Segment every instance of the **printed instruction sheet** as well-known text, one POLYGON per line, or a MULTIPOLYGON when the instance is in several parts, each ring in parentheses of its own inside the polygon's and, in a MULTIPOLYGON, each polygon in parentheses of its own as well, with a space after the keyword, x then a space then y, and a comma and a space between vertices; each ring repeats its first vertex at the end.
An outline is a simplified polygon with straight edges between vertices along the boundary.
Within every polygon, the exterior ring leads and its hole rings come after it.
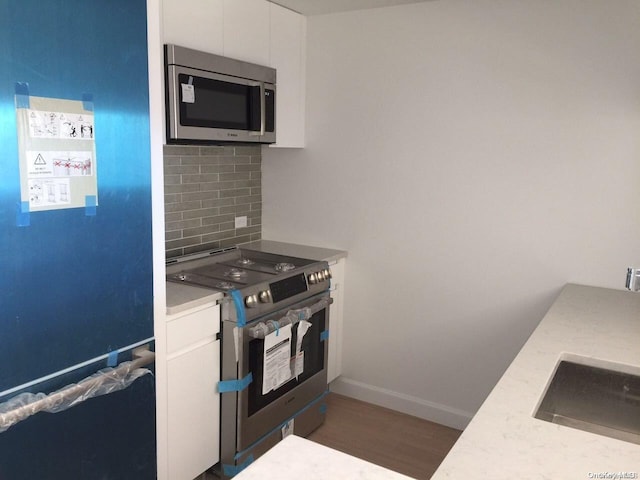
POLYGON ((20 166, 21 201, 29 204, 29 211, 85 207, 87 197, 92 197, 97 206, 97 183, 95 149, 95 133, 93 107, 83 101, 29 96, 27 105, 17 102, 16 111, 20 166))
POLYGON ((309 322, 304 320, 300 320, 298 324, 297 331, 297 337, 296 348, 294 374, 296 378, 304 372, 304 351, 302 351, 302 343, 305 335, 309 329, 313 325, 309 322))
POLYGON ((292 378, 291 365, 291 324, 282 327, 266 336, 264 342, 263 376, 262 395, 278 388, 292 378))

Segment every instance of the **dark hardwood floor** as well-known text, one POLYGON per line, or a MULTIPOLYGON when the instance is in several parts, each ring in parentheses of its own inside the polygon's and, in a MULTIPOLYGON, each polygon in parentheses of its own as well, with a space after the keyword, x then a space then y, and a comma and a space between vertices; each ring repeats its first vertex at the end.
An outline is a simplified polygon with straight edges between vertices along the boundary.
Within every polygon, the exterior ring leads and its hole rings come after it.
POLYGON ((388 409, 336 394, 330 393, 327 397, 327 415, 325 423, 308 437, 310 440, 420 480, 430 478, 462 432, 451 428, 388 409))

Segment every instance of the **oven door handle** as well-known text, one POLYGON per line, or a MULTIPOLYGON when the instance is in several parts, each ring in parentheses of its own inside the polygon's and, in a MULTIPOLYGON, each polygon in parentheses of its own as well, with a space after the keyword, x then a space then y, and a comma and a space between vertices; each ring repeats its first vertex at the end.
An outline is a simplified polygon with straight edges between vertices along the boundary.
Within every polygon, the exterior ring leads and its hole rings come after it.
POLYGON ((327 296, 308 307, 288 311, 285 315, 277 320, 269 320, 265 322, 260 322, 256 325, 248 329, 248 335, 253 338, 258 339, 263 339, 269 334, 286 325, 293 325, 302 320, 308 320, 316 313, 326 308, 333 303, 333 298, 327 296))

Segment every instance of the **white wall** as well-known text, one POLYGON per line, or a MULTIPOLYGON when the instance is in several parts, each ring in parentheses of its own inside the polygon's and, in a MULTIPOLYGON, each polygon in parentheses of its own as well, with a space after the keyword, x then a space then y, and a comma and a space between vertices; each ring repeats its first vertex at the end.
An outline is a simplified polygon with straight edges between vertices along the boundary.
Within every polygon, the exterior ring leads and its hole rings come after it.
POLYGON ((263 158, 263 237, 349 250, 345 298, 344 379, 341 391, 451 425, 465 426, 567 281, 622 289, 627 267, 640 262, 640 2, 633 0, 448 0, 308 18, 307 149, 284 151, 265 150, 263 158))

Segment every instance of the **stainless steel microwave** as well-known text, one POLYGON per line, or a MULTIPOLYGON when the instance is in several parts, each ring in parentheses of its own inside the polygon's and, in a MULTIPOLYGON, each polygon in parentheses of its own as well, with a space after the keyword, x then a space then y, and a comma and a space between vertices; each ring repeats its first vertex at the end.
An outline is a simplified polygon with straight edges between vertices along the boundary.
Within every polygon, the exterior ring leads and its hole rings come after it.
POLYGON ((276 143, 275 109, 276 79, 276 69, 169 44, 165 48, 165 70, 167 143, 224 143, 229 142, 276 143))

